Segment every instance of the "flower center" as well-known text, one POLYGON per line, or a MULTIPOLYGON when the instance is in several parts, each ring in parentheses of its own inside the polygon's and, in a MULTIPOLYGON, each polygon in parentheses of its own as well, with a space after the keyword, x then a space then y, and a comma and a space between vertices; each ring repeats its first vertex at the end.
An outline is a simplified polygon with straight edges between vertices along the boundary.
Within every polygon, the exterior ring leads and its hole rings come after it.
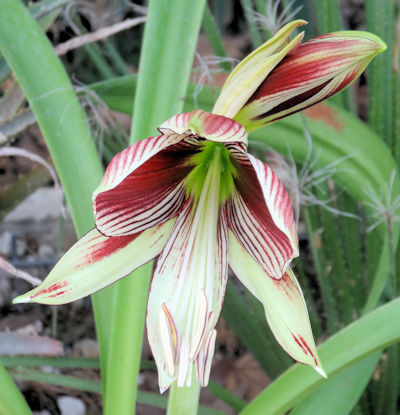
POLYGON ((190 163, 195 166, 186 179, 186 187, 187 197, 190 193, 197 201, 199 199, 205 184, 207 175, 213 170, 213 174, 212 181, 217 180, 217 175, 220 184, 219 193, 219 202, 222 204, 227 200, 234 190, 234 179, 237 175, 236 170, 231 160, 229 150, 223 144, 210 141, 205 141, 201 151, 196 154, 191 158, 190 163))

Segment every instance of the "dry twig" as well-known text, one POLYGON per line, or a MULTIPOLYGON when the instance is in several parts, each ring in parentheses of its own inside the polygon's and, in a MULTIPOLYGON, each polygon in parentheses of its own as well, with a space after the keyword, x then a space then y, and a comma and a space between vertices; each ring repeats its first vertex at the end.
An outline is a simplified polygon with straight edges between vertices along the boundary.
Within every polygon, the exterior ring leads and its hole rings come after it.
POLYGON ((16 268, 9 262, 4 259, 4 258, 0 257, 0 268, 6 271, 12 275, 16 277, 24 280, 35 286, 37 286, 41 284, 41 280, 37 278, 34 277, 28 273, 24 271, 20 270, 16 268))
POLYGON ((55 47, 55 51, 59 56, 64 54, 71 50, 82 46, 86 44, 92 43, 109 37, 119 32, 130 28, 145 22, 147 17, 136 17, 138 18, 127 19, 123 21, 107 27, 102 28, 95 32, 79 36, 76 37, 58 45, 55 47))

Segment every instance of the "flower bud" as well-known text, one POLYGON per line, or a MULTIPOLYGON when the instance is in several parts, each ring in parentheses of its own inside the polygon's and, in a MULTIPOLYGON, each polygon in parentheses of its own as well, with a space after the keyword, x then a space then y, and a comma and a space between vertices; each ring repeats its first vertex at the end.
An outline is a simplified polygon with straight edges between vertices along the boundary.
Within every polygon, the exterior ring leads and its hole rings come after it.
POLYGON ((350 85, 361 73, 373 58, 386 49, 385 43, 378 37, 367 32, 343 31, 320 36, 312 39, 291 50, 270 73, 244 105, 234 118, 249 131, 259 128, 267 124, 304 109, 326 99, 350 85))

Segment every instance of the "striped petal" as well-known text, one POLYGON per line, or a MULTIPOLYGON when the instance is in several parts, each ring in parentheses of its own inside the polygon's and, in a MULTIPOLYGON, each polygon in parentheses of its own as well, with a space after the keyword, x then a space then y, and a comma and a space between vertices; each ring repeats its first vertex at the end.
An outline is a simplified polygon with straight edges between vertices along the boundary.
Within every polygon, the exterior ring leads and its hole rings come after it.
POLYGON ((106 237, 94 229, 89 232, 74 245, 70 249, 60 260, 40 286, 14 299, 13 303, 34 302, 45 304, 63 304, 77 300, 93 293, 113 283, 128 274, 135 269, 149 261, 159 254, 166 242, 174 226, 174 219, 138 234, 118 237, 106 237))
POLYGON ((372 59, 386 49, 386 45, 376 36, 365 32, 338 32, 325 35, 309 40, 292 51, 280 62, 247 101, 234 118, 249 131, 259 128, 266 124, 277 120, 304 109, 321 101, 340 91, 352 83, 361 73, 372 59))
POLYGON ((311 329, 306 305, 299 285, 290 268, 287 268, 286 272, 282 278, 278 280, 270 277, 258 263, 248 253, 237 239, 233 232, 229 231, 229 265, 235 274, 254 296, 258 298, 263 304, 268 322, 275 337, 286 352, 297 361, 315 368, 322 376, 326 377, 318 357, 311 329))
POLYGON ((219 175, 213 176, 212 172, 207 176, 203 191, 198 199, 189 198, 179 215, 172 233, 159 258, 151 286, 148 304, 147 323, 148 337, 158 369, 160 390, 164 391, 176 378, 178 386, 190 385, 193 367, 202 386, 207 385, 213 354, 216 333, 214 328, 221 310, 227 278, 227 229, 224 211, 219 206, 219 175))
POLYGON ((160 224, 176 216, 185 199, 185 192, 183 181, 192 168, 188 162, 190 158, 196 151, 195 147, 185 142, 185 136, 174 134, 147 138, 127 148, 114 157, 108 167, 100 185, 93 195, 93 207, 97 229, 106 236, 119 236, 133 234, 160 224))
POLYGON ((267 274, 278 279, 284 275, 288 266, 294 257, 298 256, 297 236, 290 199, 282 184, 274 172, 265 164, 250 155, 238 151, 235 153, 231 151, 233 161, 237 172, 235 183, 236 189, 227 204, 228 226, 251 256, 259 263, 267 274))
POLYGON ((303 33, 301 33, 290 42, 289 40, 290 36, 295 29, 300 26, 307 23, 302 20, 297 20, 286 25, 271 39, 254 51, 242 61, 239 64, 232 72, 225 83, 212 112, 216 114, 222 115, 233 118, 251 96, 274 68, 289 52, 296 48, 303 38, 303 33))
POLYGON ((241 125, 230 118, 224 116, 213 114, 200 110, 195 110, 188 113, 179 114, 171 118, 165 122, 159 127, 159 131, 165 134, 169 134, 173 133, 180 134, 194 134, 194 135, 211 141, 223 143, 241 143, 247 146, 247 132, 241 125))

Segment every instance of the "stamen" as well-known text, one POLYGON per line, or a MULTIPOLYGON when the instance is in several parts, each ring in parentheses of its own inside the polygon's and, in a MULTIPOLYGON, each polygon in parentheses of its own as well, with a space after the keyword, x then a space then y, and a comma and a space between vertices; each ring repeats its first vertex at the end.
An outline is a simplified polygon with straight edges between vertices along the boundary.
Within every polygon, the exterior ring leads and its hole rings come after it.
POLYGON ((208 307, 206 294, 203 288, 200 292, 198 315, 197 321, 192 332, 191 346, 190 353, 190 359, 194 360, 197 354, 203 339, 204 334, 207 323, 207 313, 208 307))
POLYGON ((211 367, 213 357, 214 353, 216 336, 216 330, 214 329, 209 335, 207 341, 205 349, 205 358, 204 356, 205 364, 203 378, 202 377, 201 385, 204 387, 208 385, 209 378, 211 367))
POLYGON ((164 312, 168 319, 169 327, 171 331, 171 334, 174 347, 175 351, 175 357, 176 359, 176 355, 178 340, 178 335, 174 321, 171 314, 168 309, 165 302, 164 304, 163 302, 162 307, 164 312))
POLYGON ((184 387, 187 376, 188 369, 189 363, 189 342, 186 336, 185 335, 182 339, 180 347, 178 371, 177 382, 177 386, 180 387, 184 387))
POLYGON ((216 331, 215 329, 210 332, 206 341, 202 348, 200 350, 196 360, 196 371, 197 377, 200 382, 201 386, 207 386, 211 369, 211 365, 215 347, 216 331))
POLYGON ((173 377, 175 373, 175 364, 177 349, 177 333, 173 319, 165 303, 163 303, 160 309, 159 314, 159 320, 160 334, 162 349, 167 371, 169 376, 173 377))

